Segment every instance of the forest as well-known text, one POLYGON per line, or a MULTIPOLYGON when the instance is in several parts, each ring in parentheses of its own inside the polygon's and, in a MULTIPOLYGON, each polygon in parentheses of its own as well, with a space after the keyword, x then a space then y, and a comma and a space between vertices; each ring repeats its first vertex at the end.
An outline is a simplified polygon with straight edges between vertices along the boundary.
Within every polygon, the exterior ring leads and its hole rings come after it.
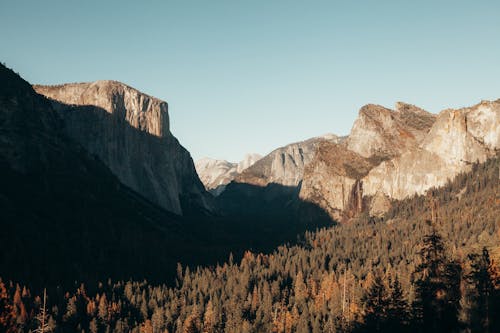
POLYGON ((500 229, 499 156, 480 164, 474 164, 470 172, 461 174, 442 188, 429 190, 427 194, 393 202, 390 210, 384 217, 374 218, 363 213, 346 223, 301 234, 295 244, 285 244, 268 253, 247 252, 236 260, 232 255, 223 263, 210 266, 189 267, 178 264, 176 281, 171 284, 151 284, 146 281, 75 281, 72 289, 52 286, 46 289, 46 298, 42 288, 33 288, 21 281, 0 281, 0 332, 143 332, 147 333, 166 332, 377 332, 500 332, 500 229))

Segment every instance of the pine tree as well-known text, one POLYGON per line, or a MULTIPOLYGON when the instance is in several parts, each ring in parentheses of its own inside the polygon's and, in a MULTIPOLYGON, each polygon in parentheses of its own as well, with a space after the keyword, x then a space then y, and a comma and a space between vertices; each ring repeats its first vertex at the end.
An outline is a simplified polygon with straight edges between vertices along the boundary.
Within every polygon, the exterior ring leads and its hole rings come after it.
POLYGON ((408 304, 404 297, 402 287, 399 281, 398 276, 396 276, 391 286, 391 293, 389 301, 387 313, 388 319, 388 327, 389 331, 394 332, 399 332, 403 331, 408 324, 409 321, 408 304))
POLYGON ((471 263, 471 272, 467 275, 467 279, 472 287, 472 301, 473 303, 470 316, 471 320, 471 328, 472 332, 483 332, 487 333, 492 332, 492 324, 495 320, 494 304, 495 302, 494 298, 495 294, 494 278, 492 275, 492 263, 487 249, 484 247, 481 254, 471 254, 468 256, 471 263))
POLYGON ((382 279, 380 275, 376 275, 371 286, 363 298, 365 306, 365 326, 367 331, 378 332, 382 332, 387 324, 389 304, 389 295, 382 279))
POLYGON ((460 266, 446 258, 445 247, 441 236, 433 226, 431 233, 424 237, 422 248, 419 253, 422 262, 416 269, 414 273, 416 298, 413 305, 414 324, 424 332, 452 332, 458 329, 458 311, 460 307, 459 303, 460 297, 460 266))

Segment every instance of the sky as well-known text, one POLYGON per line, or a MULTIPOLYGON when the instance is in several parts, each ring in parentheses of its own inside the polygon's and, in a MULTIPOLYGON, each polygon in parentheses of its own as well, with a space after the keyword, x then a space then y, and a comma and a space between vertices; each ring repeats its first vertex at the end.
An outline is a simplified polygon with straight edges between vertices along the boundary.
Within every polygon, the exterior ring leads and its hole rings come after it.
POLYGON ((52 84, 110 79, 120 81, 168 102, 172 132, 196 159, 207 157, 238 161, 247 153, 267 154, 277 147, 327 133, 348 135, 360 107, 371 102, 392 108, 397 100, 412 103, 434 113, 444 109, 468 106, 485 99, 500 99, 500 1, 277 1, 269 0, 237 1, 150 1, 0 0, 0 60, 31 83, 52 84))

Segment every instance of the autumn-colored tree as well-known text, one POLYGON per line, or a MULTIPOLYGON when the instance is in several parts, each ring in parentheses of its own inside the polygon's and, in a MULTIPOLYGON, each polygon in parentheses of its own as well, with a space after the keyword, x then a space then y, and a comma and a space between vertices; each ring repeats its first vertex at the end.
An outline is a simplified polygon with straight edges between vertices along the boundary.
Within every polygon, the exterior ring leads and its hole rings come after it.
POLYGON ((295 299, 296 303, 300 303, 304 301, 308 296, 308 289, 304 281, 303 273, 300 270, 295 277, 294 286, 294 291, 295 299))
POLYGON ((153 328, 153 324, 152 326, 151 320, 147 319, 141 326, 140 329, 140 333, 154 333, 153 328))
POLYGON ((109 318, 108 305, 107 299, 105 293, 103 293, 99 299, 98 312, 97 314, 99 319, 103 322, 107 322, 109 318))
POLYGON ((201 331, 201 325, 198 310, 194 308, 190 315, 189 314, 183 324, 183 333, 200 333, 201 331))
POLYGON ((24 304, 22 298, 21 288, 20 288, 19 284, 17 284, 13 299, 13 306, 14 316, 16 319, 16 324, 21 327, 24 327, 26 324, 28 319, 28 315, 24 304))
POLYGON ((211 333, 215 332, 216 322, 215 312, 213 306, 212 302, 213 301, 209 300, 206 307, 203 320, 203 332, 206 333, 211 333))
POLYGON ((14 332, 15 327, 13 326, 15 319, 13 310, 13 306, 9 298, 5 285, 0 278, 0 332, 8 332, 6 333, 14 332))

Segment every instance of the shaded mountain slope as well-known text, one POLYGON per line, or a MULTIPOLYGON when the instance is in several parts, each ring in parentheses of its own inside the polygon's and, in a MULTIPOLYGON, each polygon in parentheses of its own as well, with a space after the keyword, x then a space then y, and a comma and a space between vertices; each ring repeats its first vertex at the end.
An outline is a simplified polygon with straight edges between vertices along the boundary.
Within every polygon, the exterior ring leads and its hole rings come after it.
POLYGON ((63 120, 66 134, 80 144, 91 154, 95 154, 117 177, 121 182, 163 208, 180 215, 189 215, 199 213, 212 213, 214 209, 211 196, 206 192, 196 173, 190 154, 171 133, 167 103, 143 93, 122 83, 114 81, 97 81, 89 83, 76 83, 51 86, 33 86, 37 92, 50 98, 54 107, 63 120))
POLYGON ((183 244, 190 237, 182 231, 181 218, 159 208, 122 184, 99 159, 91 156, 80 146, 67 137, 63 129, 63 123, 46 98, 37 94, 28 83, 6 67, 0 65, 0 210, 2 214, 0 240, 2 247, 0 255, 0 275, 40 282, 60 282, 75 279, 91 279, 104 276, 117 277, 165 277, 169 267, 173 267, 182 255, 183 244))

